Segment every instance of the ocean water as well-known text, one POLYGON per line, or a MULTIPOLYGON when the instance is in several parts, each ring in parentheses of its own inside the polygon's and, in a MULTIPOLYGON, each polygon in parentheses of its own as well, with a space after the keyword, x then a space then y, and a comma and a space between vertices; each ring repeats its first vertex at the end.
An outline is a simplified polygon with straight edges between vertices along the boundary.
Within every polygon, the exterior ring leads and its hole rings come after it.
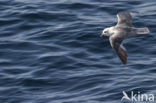
POLYGON ((1 0, 0 3, 0 103, 130 103, 133 101, 121 101, 124 91, 129 94, 133 91, 136 93, 153 94, 156 96, 156 31, 156 0, 1 0), (133 25, 136 27, 142 27, 147 26, 150 30, 149 34, 125 40, 124 45, 128 51, 128 62, 126 66, 123 65, 111 47, 109 41, 108 37, 100 38, 99 36, 104 28, 115 25, 117 21, 116 14, 121 11, 131 10, 140 12, 140 14, 133 17, 133 25))

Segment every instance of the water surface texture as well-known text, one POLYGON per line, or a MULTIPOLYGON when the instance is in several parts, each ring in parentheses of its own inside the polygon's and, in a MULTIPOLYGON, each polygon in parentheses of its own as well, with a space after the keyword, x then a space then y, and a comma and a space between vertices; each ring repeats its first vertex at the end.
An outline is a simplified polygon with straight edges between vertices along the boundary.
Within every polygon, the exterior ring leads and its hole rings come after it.
POLYGON ((156 0, 1 0, 0 3, 0 103, 120 103, 123 95, 122 91, 128 92, 130 94, 131 91, 156 95, 156 26, 156 0), (140 15, 135 15, 133 25, 137 27, 142 27, 147 26, 150 30, 150 34, 130 39, 124 41, 124 44, 129 53, 127 66, 123 66, 121 62, 111 47, 109 43, 108 37, 100 38, 99 36, 104 28, 115 25, 117 21, 116 14, 121 11, 125 11, 127 10, 139 11, 140 15))

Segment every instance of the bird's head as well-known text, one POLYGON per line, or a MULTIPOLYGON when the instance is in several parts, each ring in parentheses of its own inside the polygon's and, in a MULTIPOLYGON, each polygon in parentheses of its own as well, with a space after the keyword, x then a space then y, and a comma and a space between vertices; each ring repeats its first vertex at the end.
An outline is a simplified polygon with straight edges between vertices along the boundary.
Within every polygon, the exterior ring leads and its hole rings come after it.
POLYGON ((111 28, 112 30, 111 26, 110 28, 106 28, 103 30, 101 35, 100 36, 100 37, 105 36, 111 36, 113 34, 111 28))

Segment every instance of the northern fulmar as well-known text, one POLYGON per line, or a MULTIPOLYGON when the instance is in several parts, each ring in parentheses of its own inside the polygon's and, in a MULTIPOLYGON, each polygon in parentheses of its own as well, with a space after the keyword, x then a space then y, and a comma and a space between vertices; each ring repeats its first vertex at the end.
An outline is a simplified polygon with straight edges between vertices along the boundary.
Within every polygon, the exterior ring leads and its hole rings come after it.
POLYGON ((131 13, 137 13, 139 12, 129 11, 125 11, 123 12, 119 12, 117 15, 118 21, 116 25, 108 28, 105 28, 100 36, 100 37, 105 36, 109 36, 109 39, 111 46, 115 51, 118 56, 124 65, 125 64, 127 63, 127 58, 128 54, 126 49, 125 48, 122 44, 122 41, 127 38, 138 36, 143 34, 147 34, 149 33, 149 29, 146 27, 138 28, 134 28, 136 27, 132 26, 132 18, 131 13))

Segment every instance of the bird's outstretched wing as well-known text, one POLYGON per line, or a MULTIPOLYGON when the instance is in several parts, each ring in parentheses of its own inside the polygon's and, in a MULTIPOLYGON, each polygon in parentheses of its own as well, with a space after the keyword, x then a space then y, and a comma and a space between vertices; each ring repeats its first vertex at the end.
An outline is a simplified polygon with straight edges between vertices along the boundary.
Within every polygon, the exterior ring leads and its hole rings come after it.
POLYGON ((117 25, 124 26, 132 26, 132 18, 131 13, 137 13, 139 12, 131 11, 126 11, 122 12, 119 12, 117 15, 118 21, 117 25))
POLYGON ((111 37, 110 35, 109 41, 110 39, 110 43, 112 47, 116 52, 118 56, 124 65, 125 64, 127 63, 127 58, 128 54, 126 49, 124 48, 122 44, 121 44, 124 38, 125 37, 122 37, 118 35, 112 35, 111 37))

